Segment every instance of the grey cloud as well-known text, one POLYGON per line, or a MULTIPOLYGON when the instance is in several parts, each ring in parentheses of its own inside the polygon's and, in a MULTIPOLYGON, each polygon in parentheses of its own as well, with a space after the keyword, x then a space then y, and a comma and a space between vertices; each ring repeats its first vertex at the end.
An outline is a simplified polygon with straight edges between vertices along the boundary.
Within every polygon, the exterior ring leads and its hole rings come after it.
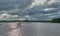
POLYGON ((30 5, 33 0, 0 0, 0 10, 11 10, 17 8, 21 8, 21 9, 25 8, 29 5, 30 5))
POLYGON ((52 8, 59 8, 60 6, 60 2, 57 2, 53 3, 47 6, 47 7, 52 8))
POLYGON ((60 7, 60 2, 52 3, 52 4, 47 5, 47 7, 45 7, 45 4, 41 5, 40 4, 36 5, 29 9, 26 9, 28 6, 31 6, 31 5, 34 0, 0 0, 0 12, 1 14, 0 15, 3 15, 3 13, 6 13, 7 15, 4 15, 2 18, 4 18, 4 17, 7 18, 8 16, 9 18, 20 18, 21 17, 21 18, 28 18, 28 17, 25 17, 26 15, 30 17, 30 19, 50 19, 50 18, 56 18, 56 16, 59 17, 60 14, 59 11, 60 11, 60 8, 59 7, 60 7), (45 8, 55 8, 54 10, 51 10, 51 11, 45 11, 43 9, 45 9, 45 8), (23 10, 25 10, 26 9, 26 11, 24 13, 23 10), (3 12, 3 10, 7 10, 3 12), (7 12, 9 12, 7 13, 7 12), (3 12, 3 13, 2 13, 3 12), (17 16, 16 15, 17 15, 17 16))

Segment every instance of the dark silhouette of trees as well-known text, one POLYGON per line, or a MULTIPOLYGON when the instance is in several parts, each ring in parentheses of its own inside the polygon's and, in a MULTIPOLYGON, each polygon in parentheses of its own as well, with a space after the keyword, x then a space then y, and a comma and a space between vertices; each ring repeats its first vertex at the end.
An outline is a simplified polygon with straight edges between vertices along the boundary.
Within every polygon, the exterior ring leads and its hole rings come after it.
POLYGON ((59 23, 60 23, 60 18, 55 18, 57 19, 52 19, 52 22, 59 23))

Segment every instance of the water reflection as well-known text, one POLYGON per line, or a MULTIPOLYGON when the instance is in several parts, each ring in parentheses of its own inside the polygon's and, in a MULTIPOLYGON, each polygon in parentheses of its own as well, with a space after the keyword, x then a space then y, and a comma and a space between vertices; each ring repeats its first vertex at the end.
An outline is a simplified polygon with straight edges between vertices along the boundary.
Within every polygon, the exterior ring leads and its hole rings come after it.
POLYGON ((41 23, 35 22, 37 23, 33 22, 13 22, 9 23, 0 23, 1 24, 3 25, 0 25, 0 36, 60 36, 60 24, 58 23, 43 23, 39 22, 41 23))
POLYGON ((14 23, 1 23, 2 25, 0 27, 0 36, 22 36, 21 27, 20 27, 16 25, 20 23, 16 22, 12 22, 14 23))
POLYGON ((9 28, 10 31, 8 33, 9 35, 7 36, 22 36, 21 28, 16 28, 18 27, 17 24, 19 23, 10 23, 9 26, 10 30, 9 28))

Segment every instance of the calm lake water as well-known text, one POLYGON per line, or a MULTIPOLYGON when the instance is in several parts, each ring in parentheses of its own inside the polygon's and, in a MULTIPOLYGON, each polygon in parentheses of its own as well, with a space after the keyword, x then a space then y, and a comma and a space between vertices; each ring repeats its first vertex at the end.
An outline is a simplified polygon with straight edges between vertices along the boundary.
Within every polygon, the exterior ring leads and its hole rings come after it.
POLYGON ((0 36, 60 36, 60 23, 47 23, 35 22, 9 22, 5 23, 7 22, 4 22, 0 23, 1 24, 0 27, 0 36))

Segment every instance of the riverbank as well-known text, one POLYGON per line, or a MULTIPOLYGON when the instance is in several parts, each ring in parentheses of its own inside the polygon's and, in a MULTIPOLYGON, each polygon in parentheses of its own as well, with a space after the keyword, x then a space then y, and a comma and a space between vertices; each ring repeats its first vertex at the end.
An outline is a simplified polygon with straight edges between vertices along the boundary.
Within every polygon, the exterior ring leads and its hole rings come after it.
POLYGON ((40 21, 42 20, 0 20, 0 22, 42 22, 53 23, 60 23, 60 18, 55 18, 57 19, 53 19, 49 21, 50 20, 45 21, 47 20, 40 21))

